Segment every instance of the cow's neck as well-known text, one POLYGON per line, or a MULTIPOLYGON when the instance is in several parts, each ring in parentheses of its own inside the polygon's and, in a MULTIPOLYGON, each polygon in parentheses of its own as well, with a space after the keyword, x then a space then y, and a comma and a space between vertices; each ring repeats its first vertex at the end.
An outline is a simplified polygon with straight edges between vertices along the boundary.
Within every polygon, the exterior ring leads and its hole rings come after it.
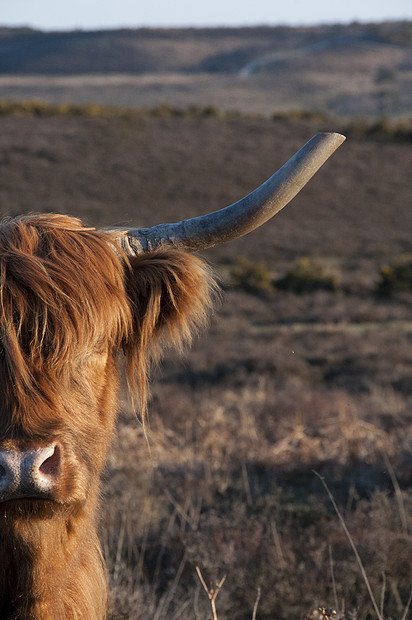
POLYGON ((81 617, 90 620, 102 620, 105 616, 107 593, 106 577, 95 526, 94 508, 88 502, 74 517, 63 513, 57 513, 52 518, 34 519, 17 518, 8 519, 7 512, 0 512, 0 564, 2 591, 0 595, 0 618, 48 620, 59 618, 81 617))

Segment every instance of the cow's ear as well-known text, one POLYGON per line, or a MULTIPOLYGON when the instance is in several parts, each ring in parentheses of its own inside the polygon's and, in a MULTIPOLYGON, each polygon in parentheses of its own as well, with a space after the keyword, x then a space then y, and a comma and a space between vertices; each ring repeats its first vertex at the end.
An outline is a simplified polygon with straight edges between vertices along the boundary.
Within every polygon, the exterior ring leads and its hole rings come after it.
POLYGON ((144 395, 150 361, 157 358, 162 346, 173 346, 178 348, 190 341, 194 332, 206 322, 212 303, 213 293, 216 288, 207 266, 200 260, 192 255, 172 249, 164 249, 155 252, 139 255, 130 259, 129 265, 125 267, 126 289, 132 313, 132 329, 123 344, 127 360, 127 372, 129 383, 133 387, 137 387, 142 399, 144 395))

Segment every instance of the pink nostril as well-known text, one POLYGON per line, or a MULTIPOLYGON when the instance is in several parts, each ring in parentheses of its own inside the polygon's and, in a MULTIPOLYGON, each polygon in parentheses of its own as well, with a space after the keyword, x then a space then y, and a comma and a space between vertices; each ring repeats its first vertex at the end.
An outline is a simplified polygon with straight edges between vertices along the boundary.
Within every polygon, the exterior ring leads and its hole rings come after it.
POLYGON ((52 454, 45 459, 39 466, 39 472, 44 475, 49 476, 55 476, 59 473, 60 463, 60 448, 56 445, 52 454))

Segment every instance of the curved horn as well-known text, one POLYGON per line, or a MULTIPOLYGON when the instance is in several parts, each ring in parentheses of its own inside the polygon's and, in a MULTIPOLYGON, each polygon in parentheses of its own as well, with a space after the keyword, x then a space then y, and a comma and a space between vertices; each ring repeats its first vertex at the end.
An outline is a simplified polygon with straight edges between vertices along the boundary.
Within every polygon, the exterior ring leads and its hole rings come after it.
POLYGON ((132 255, 153 250, 166 245, 189 251, 198 251, 238 238, 252 231, 264 223, 291 201, 323 164, 344 141, 345 137, 337 133, 319 133, 310 140, 279 170, 263 184, 241 200, 221 210, 205 215, 170 224, 162 224, 147 228, 116 229, 116 232, 122 233, 116 240, 128 255, 132 255))

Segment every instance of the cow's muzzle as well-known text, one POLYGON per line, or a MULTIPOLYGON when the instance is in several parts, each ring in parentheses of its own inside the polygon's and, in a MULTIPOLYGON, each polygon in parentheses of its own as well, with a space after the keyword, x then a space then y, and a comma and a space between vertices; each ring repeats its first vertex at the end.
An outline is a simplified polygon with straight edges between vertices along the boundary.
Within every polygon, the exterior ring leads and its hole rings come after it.
POLYGON ((22 450, 14 449, 0 450, 0 502, 21 499, 52 499, 57 487, 61 466, 61 447, 54 443, 47 446, 39 448, 22 450))

